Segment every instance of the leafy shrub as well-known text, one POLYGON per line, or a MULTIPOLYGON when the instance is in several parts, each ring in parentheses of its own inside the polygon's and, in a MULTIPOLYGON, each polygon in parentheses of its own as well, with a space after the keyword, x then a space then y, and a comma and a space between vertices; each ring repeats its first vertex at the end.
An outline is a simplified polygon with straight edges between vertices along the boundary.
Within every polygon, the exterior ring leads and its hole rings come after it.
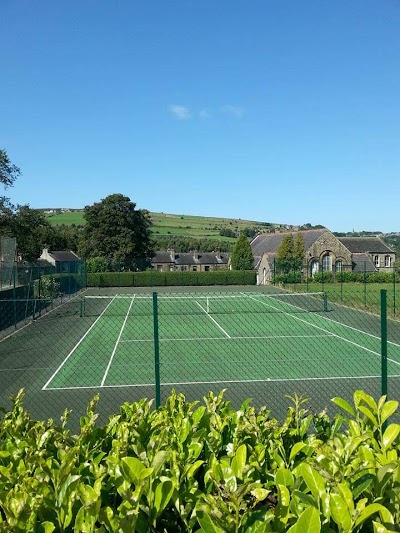
POLYGON ((1 467, 0 530, 18 533, 65 531, 70 532, 197 532, 232 533, 283 532, 298 533, 347 532, 382 533, 396 531, 400 520, 399 492, 400 466, 400 424, 388 423, 391 416, 398 412, 398 401, 377 401, 358 389, 353 396, 353 405, 341 398, 331 400, 343 413, 330 418, 325 411, 313 416, 305 407, 306 400, 295 396, 283 423, 279 424, 265 407, 257 411, 247 399, 237 411, 222 396, 209 393, 204 399, 204 405, 186 402, 184 395, 173 392, 164 405, 154 411, 151 400, 127 403, 101 427, 96 427, 98 395, 89 403, 86 414, 80 420, 80 433, 73 437, 66 428, 69 412, 65 411, 58 427, 51 421, 34 421, 24 408, 22 390, 13 400, 13 409, 4 413, 0 425, 0 457, 1 467))
POLYGON ((256 273, 253 271, 241 271, 219 270, 204 272, 195 272, 191 271, 177 272, 161 272, 153 270, 144 272, 116 272, 94 273, 88 273, 87 278, 87 284, 91 287, 120 287, 141 286, 145 287, 168 286, 197 286, 220 285, 255 285, 256 281, 256 273))
POLYGON ((302 281, 302 276, 301 272, 288 272, 287 274, 277 275, 276 275, 274 279, 275 283, 291 284, 296 283, 301 283, 302 281))
POLYGON ((331 272, 316 272, 313 277, 313 281, 319 283, 323 283, 321 282, 327 283, 332 282, 333 278, 333 273, 331 272))

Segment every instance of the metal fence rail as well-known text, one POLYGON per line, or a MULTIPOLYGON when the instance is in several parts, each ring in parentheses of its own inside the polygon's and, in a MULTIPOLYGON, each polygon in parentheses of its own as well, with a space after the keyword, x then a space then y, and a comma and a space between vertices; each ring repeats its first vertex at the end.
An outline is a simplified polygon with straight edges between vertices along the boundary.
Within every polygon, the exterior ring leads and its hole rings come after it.
POLYGON ((381 310, 376 314, 357 309, 326 298, 326 293, 290 293, 278 287, 249 287, 214 291, 206 288, 197 291, 173 292, 168 288, 155 292, 139 291, 135 288, 109 294, 100 290, 97 295, 81 294, 62 299, 40 298, 0 300, 0 316, 18 315, 25 325, 16 331, 12 319, 7 334, 0 342, 0 404, 7 407, 7 397, 23 386, 26 390, 26 403, 36 418, 59 417, 65 408, 73 409, 71 423, 77 426, 89 399, 100 392, 99 409, 103 419, 117 411, 121 403, 145 397, 155 398, 156 406, 165 401, 172 388, 185 393, 189 400, 199 399, 210 390, 216 392, 227 388, 226 395, 237 408, 249 396, 256 405, 266 405, 275 417, 282 417, 291 401, 286 396, 301 395, 308 397, 310 409, 316 413, 333 408, 329 400, 336 395, 351 400, 354 389, 362 389, 376 397, 386 393, 391 397, 398 397, 400 390, 400 323, 387 318, 387 291, 381 291, 381 310))

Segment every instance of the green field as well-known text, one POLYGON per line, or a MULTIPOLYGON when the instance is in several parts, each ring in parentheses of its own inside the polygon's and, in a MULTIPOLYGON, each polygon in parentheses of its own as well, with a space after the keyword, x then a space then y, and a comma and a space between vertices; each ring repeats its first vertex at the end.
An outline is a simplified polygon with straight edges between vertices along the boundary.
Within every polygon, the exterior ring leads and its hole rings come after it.
MULTIPOLYGON (((235 239, 219 235, 221 229, 227 229, 240 231, 246 228, 252 228, 256 231, 265 231, 268 223, 238 219, 211 217, 194 216, 151 212, 150 214, 153 225, 152 230, 154 234, 182 236, 202 238, 209 238, 227 241, 235 239)), ((64 224, 67 225, 81 225, 85 223, 83 215, 83 211, 73 211, 57 214, 50 214, 46 215, 51 224, 58 225, 64 224)))

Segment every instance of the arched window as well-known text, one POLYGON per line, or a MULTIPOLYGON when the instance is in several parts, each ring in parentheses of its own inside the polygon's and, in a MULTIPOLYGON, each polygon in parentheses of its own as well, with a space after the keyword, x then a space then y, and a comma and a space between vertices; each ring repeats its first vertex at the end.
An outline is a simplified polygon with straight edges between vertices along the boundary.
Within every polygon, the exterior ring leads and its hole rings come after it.
POLYGON ((337 260, 335 263, 335 271, 338 272, 342 272, 343 268, 343 265, 341 260, 337 260))
POLYGON ((374 264, 376 268, 379 268, 380 266, 380 257, 377 255, 375 255, 374 258, 374 264))
POLYGON ((316 273, 319 271, 319 264, 317 260, 312 260, 310 264, 310 276, 312 277, 316 273))
POLYGON ((391 263, 391 258, 392 260, 391 256, 387 255, 385 257, 385 267, 390 268, 392 266, 391 263))
POLYGON ((326 253, 322 258, 322 268, 323 272, 332 271, 332 259, 328 252, 327 255, 326 253))

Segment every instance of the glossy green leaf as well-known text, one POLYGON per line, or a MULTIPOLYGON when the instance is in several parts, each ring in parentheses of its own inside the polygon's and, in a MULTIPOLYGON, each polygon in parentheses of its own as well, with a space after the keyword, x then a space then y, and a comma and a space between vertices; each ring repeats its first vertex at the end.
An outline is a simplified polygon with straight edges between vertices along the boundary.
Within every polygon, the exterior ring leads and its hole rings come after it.
POLYGON ((121 461, 121 469, 124 476, 128 481, 138 484, 141 480, 150 475, 153 470, 152 468, 146 469, 142 462, 138 459, 134 457, 124 457, 121 461))
POLYGON ((323 477, 313 468, 310 465, 303 463, 300 468, 300 473, 314 497, 318 500, 322 494, 324 494, 326 490, 325 481, 323 477))
POLYGON ((290 452, 289 461, 291 462, 306 445, 304 442, 297 442, 292 448, 290 452))
POLYGON ((330 500, 331 513, 332 517, 335 522, 343 531, 343 533, 347 533, 351 531, 352 523, 351 516, 349 512, 348 508, 346 504, 340 495, 333 493, 332 492, 330 500))
POLYGON ((243 445, 239 446, 233 459, 232 458, 231 467, 234 474, 238 479, 243 479, 243 473, 246 463, 247 453, 246 444, 241 444, 243 445))
POLYGON ((321 529, 320 512, 314 507, 309 507, 303 511, 299 517, 294 527, 289 529, 290 532, 295 533, 320 533, 321 529))
POLYGON ((220 527, 211 519, 210 515, 203 511, 198 511, 196 517, 204 533, 226 533, 226 531, 220 527))
POLYGON ((375 427, 378 427, 378 423, 377 419, 374 414, 373 414, 369 408, 363 405, 359 405, 358 410, 364 414, 370 421, 375 427))
POLYGON ((280 484, 289 487, 293 486, 294 482, 294 477, 291 471, 284 467, 280 467, 276 472, 275 476, 275 480, 276 484, 280 484))
POLYGON ((385 449, 389 447, 397 437, 399 435, 400 431, 400 425, 398 424, 390 424, 384 432, 382 442, 385 449))
POLYGON ((373 521, 373 528, 374 533, 393 533, 393 530, 388 530, 385 526, 380 523, 373 521))
POLYGON ((356 526, 360 525, 374 514, 379 513, 383 508, 385 511, 385 507, 380 504, 374 503, 373 503, 369 505, 365 507, 365 508, 357 519, 355 523, 356 526))
POLYGON ((392 400, 393 401, 387 401, 384 405, 381 412, 381 421, 384 422, 392 415, 395 413, 398 408, 400 402, 396 401, 392 400))
POLYGON ((334 397, 331 401, 342 409, 346 411, 353 416, 355 416, 355 412, 353 408, 347 401, 342 398, 338 397, 334 397))
POLYGON ((47 521, 45 521, 40 524, 38 528, 38 533, 51 533, 56 530, 55 529, 56 527, 54 523, 47 521))
POLYGON ((169 502, 172 496, 174 488, 173 489, 173 484, 171 480, 167 479, 158 484, 155 490, 154 499, 154 506, 156 510, 156 516, 159 516, 165 508, 169 502))

